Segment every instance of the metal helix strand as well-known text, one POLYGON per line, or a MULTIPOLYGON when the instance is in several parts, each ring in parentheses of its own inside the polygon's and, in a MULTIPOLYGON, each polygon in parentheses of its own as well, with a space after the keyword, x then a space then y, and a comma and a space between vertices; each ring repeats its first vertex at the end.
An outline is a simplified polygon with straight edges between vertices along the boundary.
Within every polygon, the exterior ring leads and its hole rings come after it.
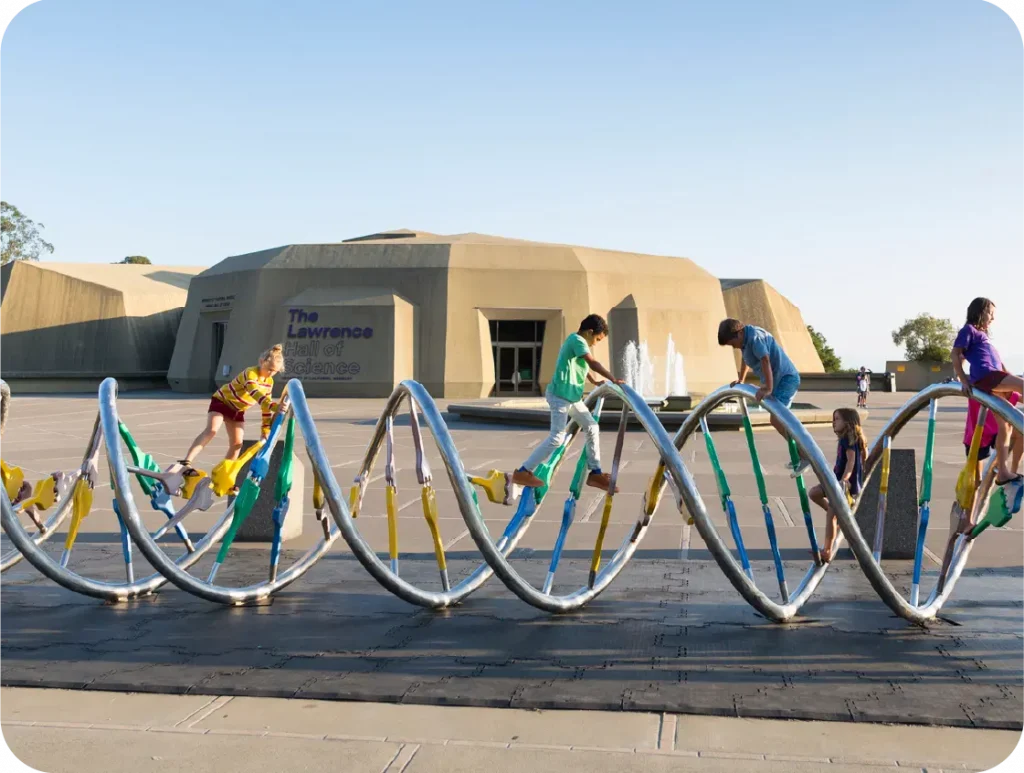
MULTIPOLYGON (((53 559, 25 529, 6 495, 0 496, 2 512, 2 527, 18 551, 39 571, 50 579, 68 589, 103 600, 117 602, 150 595, 168 581, 167 573, 159 569, 149 576, 124 583, 105 582, 82 576, 53 559)), ((106 443, 109 457, 112 447, 121 460, 120 470, 127 488, 129 479, 119 437, 114 399, 116 395, 116 381, 108 378, 100 387, 100 410, 96 426, 83 460, 82 470, 93 460, 102 442, 106 443), (114 424, 108 423, 112 415, 114 424)), ((157 548, 166 563, 180 570, 186 569, 199 560, 221 537, 230 524, 231 507, 224 515, 194 547, 194 552, 186 552, 176 559, 170 559, 161 549, 157 548)), ((56 532, 56 525, 70 513, 75 487, 72 487, 58 511, 52 518, 56 522, 50 534, 56 532)), ((118 508, 123 519, 125 512, 122 503, 118 508)), ((111 464, 112 475, 117 471, 111 464)), ((132 511, 138 520, 133 504, 132 511)))
MULTIPOLYGON (((41 545, 52 537, 60 525, 71 512, 72 499, 79 472, 77 471, 63 479, 62 491, 58 497, 52 515, 43 522, 41 527, 29 538, 37 546, 41 545)), ((3 430, 10 412, 10 388, 4 380, 0 378, 0 438, 3 438, 3 430)), ((21 562, 26 555, 15 547, 0 556, 0 574, 21 562)), ((5 499, 2 491, 0 491, 0 499, 5 499)))
MULTIPOLYGON (((357 480, 359 498, 376 460, 387 441, 402 400, 409 399, 417 458, 417 481, 429 489, 432 477, 423 452, 419 415, 434 438, 461 514, 485 562, 454 587, 449 588, 441 549, 437 556, 444 587, 440 592, 421 589, 402 578, 362 538, 321 442, 300 381, 293 380, 287 385, 291 411, 300 430, 317 484, 335 523, 318 543, 289 569, 268 582, 242 588, 228 588, 194 578, 186 570, 228 530, 231 508, 196 547, 196 551, 172 561, 143 526, 131 490, 131 475, 117 435, 116 382, 110 378, 101 385, 99 427, 84 461, 95 455, 101 435, 106 446, 117 507, 129 537, 159 573, 130 584, 103 583, 76 575, 51 559, 25 530, 6 496, 2 497, 3 526, 19 551, 40 571, 69 589, 106 599, 119 600, 152 592, 167 579, 188 592, 219 603, 242 604, 264 598, 300 578, 325 553, 340 533, 362 565, 387 589, 410 603, 438 609, 459 603, 495 573, 522 600, 548 612, 564 612, 580 608, 608 587, 632 558, 657 509, 668 482, 682 516, 691 518, 719 567, 745 600, 770 620, 792 620, 820 583, 829 565, 813 561, 796 589, 780 604, 763 592, 721 539, 679 451, 700 427, 711 457, 715 457, 714 445, 707 433, 707 415, 725 401, 753 399, 754 388, 744 385, 719 388, 693 410, 673 439, 644 400, 630 388, 604 384, 589 395, 586 402, 595 407, 608 396, 622 400, 623 417, 632 412, 657 449, 660 460, 644 496, 643 512, 609 562, 594 574, 586 586, 563 596, 549 593, 557 558, 541 591, 524 581, 507 558, 524 534, 547 487, 535 495, 528 489, 502 537, 495 543, 485 525, 476 496, 447 427, 433 399, 417 381, 403 381, 387 401, 367 448, 357 480)), ((803 455, 818 479, 863 572, 884 602, 901 617, 919 623, 934 617, 950 595, 965 566, 975 538, 988 524, 978 522, 994 489, 995 470, 991 461, 970 507, 969 532, 952 539, 935 588, 923 604, 911 603, 896 590, 860 531, 851 508, 822 451, 789 409, 768 397, 760 405, 779 419, 790 436, 790 456, 803 455)), ((898 409, 871 445, 863 467, 866 480, 877 462, 886 462, 892 438, 926 405, 930 406, 929 441, 921 495, 922 523, 931 496, 930 453, 936 400, 961 395, 959 385, 946 383, 929 386, 898 409)), ((976 392, 973 398, 1019 431, 1024 430, 1024 414, 1000 399, 976 392)), ((565 444, 545 463, 552 476, 579 427, 572 426, 565 444)), ((727 481, 717 468, 718 494, 728 514, 731 503, 727 481)), ((66 517, 69 497, 65 496, 50 520, 66 517)), ((394 454, 388 453, 387 483, 394 486, 394 454)), ((432 537, 440 545, 433 512, 432 537)), ((921 569, 915 564, 915 595, 921 569)), ((885 523, 881 505, 876 523, 885 523)), ((781 562, 775 559, 782 585, 781 562)), ((578 495, 569 494, 567 508, 578 495)), ((388 552, 397 558, 397 545, 388 552)), ((815 548, 812 527, 807 530, 815 548)))
MULTIPOLYGON (((206 580, 199 579, 188 573, 187 566, 171 560, 153 538, 143 524, 135 504, 123 451, 116 442, 118 421, 116 405, 116 381, 107 378, 100 387, 101 422, 107 443, 108 458, 116 496, 128 532, 132 540, 155 569, 177 587, 210 601, 231 605, 252 603, 264 599, 302 577, 330 548, 337 536, 337 531, 332 530, 284 572, 275 572, 272 579, 241 588, 233 588, 215 584, 212 576, 206 580)), ((291 407, 286 406, 295 391, 301 392, 301 385, 291 381, 279 404, 281 408, 264 450, 269 454, 291 407)), ((232 507, 229 507, 215 541, 227 534, 231 525, 232 507)), ((222 545, 217 566, 226 559, 227 540, 222 545)), ((257 463, 254 459, 249 478, 243 485, 250 483, 257 463)), ((309 440, 299 416, 298 421, 308 444, 309 440)), ((209 534, 200 544, 209 539, 209 534)))

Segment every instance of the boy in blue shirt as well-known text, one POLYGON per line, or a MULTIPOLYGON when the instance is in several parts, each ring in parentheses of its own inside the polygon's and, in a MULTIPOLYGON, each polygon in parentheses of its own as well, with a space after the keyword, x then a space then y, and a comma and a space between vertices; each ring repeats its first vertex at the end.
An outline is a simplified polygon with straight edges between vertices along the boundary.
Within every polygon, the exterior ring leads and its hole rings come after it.
MULTIPOLYGON (((760 327, 744 324, 738 320, 730 318, 721 321, 718 332, 718 343, 722 346, 729 346, 742 351, 742 363, 737 379, 730 386, 744 382, 748 372, 753 371, 762 383, 755 396, 757 403, 770 395, 788 408, 792 403, 800 384, 799 374, 795 366, 770 333, 760 327)), ((770 415, 770 422, 783 437, 788 439, 788 434, 775 415, 770 415)))
POLYGON ((570 417, 577 422, 586 437, 586 455, 589 472, 586 484, 607 491, 610 484, 610 474, 602 472, 600 463, 599 426, 582 399, 586 380, 598 385, 604 382, 595 379, 589 374, 590 369, 616 384, 624 383, 617 379, 591 355, 591 348, 608 336, 607 322, 599 315, 591 314, 582 321, 578 331, 567 338, 559 352, 553 377, 546 390, 545 396, 551 411, 550 434, 512 476, 512 483, 528 487, 540 487, 544 482, 532 472, 565 442, 567 424, 570 417))

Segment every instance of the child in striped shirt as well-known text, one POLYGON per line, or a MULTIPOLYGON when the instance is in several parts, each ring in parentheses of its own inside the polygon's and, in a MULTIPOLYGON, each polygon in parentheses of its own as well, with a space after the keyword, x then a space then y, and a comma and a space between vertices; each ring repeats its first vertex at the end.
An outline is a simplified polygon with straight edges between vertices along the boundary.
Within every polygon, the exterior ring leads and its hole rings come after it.
POLYGON ((228 449, 225 459, 237 459, 241 451, 244 437, 244 415, 246 410, 258 403, 262 411, 262 437, 266 440, 277 404, 272 398, 273 376, 284 369, 283 346, 278 344, 262 353, 257 366, 248 368, 215 392, 209 404, 206 429, 197 436, 185 457, 179 461, 186 476, 195 474, 192 464, 194 459, 216 435, 222 424, 227 425, 228 449))

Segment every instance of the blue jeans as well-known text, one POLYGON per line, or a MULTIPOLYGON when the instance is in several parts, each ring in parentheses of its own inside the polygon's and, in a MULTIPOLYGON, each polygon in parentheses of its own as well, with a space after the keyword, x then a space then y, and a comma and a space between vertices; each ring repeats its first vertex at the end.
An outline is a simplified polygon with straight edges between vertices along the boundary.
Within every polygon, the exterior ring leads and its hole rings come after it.
POLYGON ((791 407, 794 398, 799 388, 800 384, 799 376, 788 374, 777 381, 774 386, 772 397, 779 401, 788 408, 791 407))

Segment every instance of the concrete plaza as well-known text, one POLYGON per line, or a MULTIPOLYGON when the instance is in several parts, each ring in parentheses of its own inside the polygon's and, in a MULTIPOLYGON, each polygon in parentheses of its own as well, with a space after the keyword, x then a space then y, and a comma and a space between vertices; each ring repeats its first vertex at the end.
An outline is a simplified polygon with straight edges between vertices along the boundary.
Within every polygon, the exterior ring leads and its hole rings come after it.
MULTIPOLYGON (((75 687, 82 692, 8 690, 3 695, 5 734, 22 758, 58 761, 46 745, 47 733, 70 732, 140 754, 161 744, 239 755, 209 721, 184 721, 201 707, 286 716, 309 704, 339 730, 239 721, 234 730, 265 735, 288 756, 289 732, 318 737, 309 754, 342 755, 340 746, 314 753, 357 715, 402 724, 405 736, 359 730, 337 742, 355 744, 352 769, 401 770, 601 767, 586 746, 644 756, 643 769, 738 769, 725 758, 736 753, 748 770, 809 770, 875 759, 927 768, 982 769, 1004 758, 1019 736, 1022 713, 1022 542, 1019 522, 981 538, 941 620, 926 628, 910 627, 881 603, 847 552, 840 555, 798 623, 779 627, 758 617, 727 582, 694 531, 664 504, 632 563, 604 594, 578 614, 555 617, 526 606, 494 578, 460 607, 440 614, 414 608, 385 592, 355 561, 342 540, 307 576, 262 607, 225 609, 167 587, 154 598, 112 608, 56 587, 25 563, 3 576, 2 683, 9 687, 75 687), (444 729, 423 738, 405 729, 428 716, 454 727, 477 720, 509 729, 540 715, 543 727, 566 727, 554 735, 464 735, 444 729), (173 715, 140 722, 98 721, 89 701, 152 701, 173 715), (835 754, 800 741, 801 728, 827 739, 835 754), (176 725, 190 740, 163 741, 155 728, 176 725), (888 752, 883 739, 929 739, 888 752), (889 728, 875 722, 970 727, 889 728), (185 696, 111 697, 126 693, 181 693, 185 696), (592 709, 575 719, 554 709, 592 709), (55 721, 103 726, 56 729, 55 721), (20 718, 8 713, 9 705, 28 707, 20 718), (778 756, 807 757, 802 768, 778 756), (517 748, 518 742, 559 748, 517 748)), ((95 397, 16 397, 4 442, 4 459, 23 467, 31 479, 79 464, 96 413, 95 397)), ((206 401, 163 393, 122 395, 118 410, 142 447, 163 464, 179 457, 202 424, 206 401)), ((360 461, 383 400, 311 400, 318 429, 339 480, 346 484, 360 461)), ((431 588, 439 585, 419 500, 407 421, 396 426, 402 574, 431 588)), ((935 488, 924 585, 929 589, 946 540, 953 484, 963 459, 964 404, 954 399, 940 405, 935 488)), ((782 441, 770 430, 756 434, 787 567, 793 579, 808 565, 807 540, 782 441)), ((772 589, 774 578, 750 461, 740 432, 715 433, 761 588, 772 589)), ((470 470, 512 469, 543 436, 543 430, 453 421, 450 426, 464 463, 470 470)), ((102 485, 70 566, 92 577, 119 581, 123 576, 115 517, 102 485)), ((630 431, 606 548, 613 551, 636 519, 642 490, 657 460, 649 439, 630 431)), ((554 590, 564 592, 583 584, 600 517, 601 495, 588 489, 581 501, 554 590)), ((538 515, 512 560, 524 577, 540 585, 557 531, 565 482, 538 515)), ((443 534, 454 580, 473 570, 480 561, 432 449, 443 534)), ((249 584, 266 576, 266 546, 239 543, 217 578, 224 584, 249 584)), ((356 525, 379 551, 387 551, 383 488, 378 468, 356 525)), ((727 532, 703 446, 690 443, 683 453, 720 531, 727 532)), ((873 394, 865 431, 872 438, 907 395, 873 394)), ((320 536, 307 504, 304 535, 287 545, 282 567, 320 536)), ((924 417, 905 427, 894 446, 924 452, 924 417)), ((853 394, 801 393, 801 399, 827 409, 853 403, 853 394)), ((485 504, 491 534, 500 532, 512 511, 485 504)), ((910 562, 884 564, 899 588, 909 585, 910 562)), ((829 457, 836 441, 827 427, 811 432, 829 457)), ((191 532, 203 532, 215 515, 196 513, 186 521, 191 532)), ((223 452, 221 437, 199 459, 208 469, 223 452)), ((604 455, 611 457, 614 435, 605 432, 604 455)), ((205 578, 212 555, 192 571, 205 578)), ((47 547, 57 555, 64 540, 58 535, 47 547)), ((146 514, 154 529, 163 516, 146 514)), ((138 555, 137 577, 148 570, 138 555)), ((307 503, 313 475, 306 473, 307 503)))

